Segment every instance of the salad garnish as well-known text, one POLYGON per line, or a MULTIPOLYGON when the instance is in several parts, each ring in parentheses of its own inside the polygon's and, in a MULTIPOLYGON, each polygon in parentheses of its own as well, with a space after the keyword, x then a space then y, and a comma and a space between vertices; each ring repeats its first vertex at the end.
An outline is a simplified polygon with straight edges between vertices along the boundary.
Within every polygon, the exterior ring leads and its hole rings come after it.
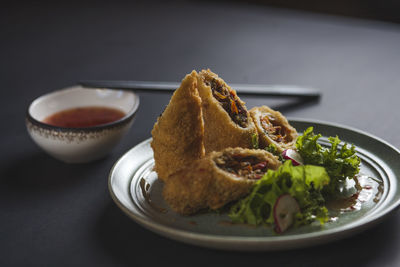
POLYGON ((275 219, 274 208, 279 198, 283 195, 288 194, 296 200, 300 208, 300 212, 293 214, 295 219, 294 223, 297 225, 308 223, 316 219, 323 223, 329 220, 328 211, 324 205, 324 200, 321 191, 330 182, 330 178, 324 167, 308 165, 293 166, 289 159, 276 171, 270 170, 258 181, 257 181, 249 195, 232 206, 229 215, 233 222, 242 223, 246 223, 254 225, 271 225, 275 223, 275 219))
MULTIPOLYGON (((253 187, 250 194, 233 205, 229 213, 231 220, 236 223, 245 223, 255 225, 274 225, 275 232, 281 233, 292 225, 296 226, 309 224, 315 221, 322 225, 329 220, 329 212, 325 205, 327 199, 331 198, 338 194, 340 184, 345 182, 346 178, 353 178, 359 171, 360 160, 357 156, 354 145, 349 146, 345 143, 339 149, 340 140, 337 136, 328 138, 331 147, 324 147, 317 142, 322 134, 314 134, 313 127, 309 127, 297 140, 295 150, 289 153, 298 153, 295 157, 301 157, 302 165, 295 166, 287 151, 280 158, 284 164, 277 170, 269 170, 253 187)), ((278 150, 271 145, 266 150, 276 155, 278 150)))
POLYGON ((360 158, 356 154, 355 148, 354 144, 349 147, 347 143, 344 143, 342 147, 338 148, 341 141, 338 137, 329 137, 328 140, 330 144, 330 147, 324 147, 319 144, 318 141, 322 134, 314 134, 313 127, 310 127, 304 131, 303 135, 298 137, 296 144, 297 150, 303 159, 304 164, 316 165, 325 167, 326 170, 331 179, 331 182, 328 187, 326 193, 330 195, 336 195, 338 188, 341 183, 345 182, 346 178, 352 178, 359 173, 360 158))

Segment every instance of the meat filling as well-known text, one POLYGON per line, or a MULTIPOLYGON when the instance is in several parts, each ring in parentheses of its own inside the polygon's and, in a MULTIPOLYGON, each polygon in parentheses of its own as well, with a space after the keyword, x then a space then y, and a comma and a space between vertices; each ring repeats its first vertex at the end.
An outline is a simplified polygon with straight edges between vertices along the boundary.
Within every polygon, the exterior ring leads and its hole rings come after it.
POLYGON ((287 135, 287 130, 285 126, 281 125, 277 119, 269 113, 266 114, 263 114, 260 118, 260 122, 262 126, 265 133, 266 134, 273 140, 278 143, 282 142, 287 143, 291 141, 289 135, 287 135))
POLYGON ((224 155, 214 160, 216 161, 217 166, 223 170, 241 177, 248 179, 259 179, 267 172, 268 168, 268 163, 253 156, 231 155, 224 155))
POLYGON ((207 85, 211 87, 212 93, 215 99, 218 100, 224 109, 229 115, 234 122, 242 128, 246 128, 248 124, 248 117, 246 108, 241 104, 238 97, 235 92, 227 87, 223 84, 217 80, 213 78, 212 80, 206 80, 204 81, 207 85))

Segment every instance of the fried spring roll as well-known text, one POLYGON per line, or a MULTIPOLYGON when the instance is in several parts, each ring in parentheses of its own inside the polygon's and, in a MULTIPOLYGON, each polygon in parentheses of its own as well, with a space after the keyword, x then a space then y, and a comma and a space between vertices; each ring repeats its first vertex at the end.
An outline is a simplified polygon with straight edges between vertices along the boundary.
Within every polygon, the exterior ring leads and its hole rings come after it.
POLYGON ((204 142, 206 154, 212 151, 218 151, 228 147, 235 147, 252 148, 252 139, 253 135, 257 135, 257 131, 244 102, 237 96, 236 92, 214 73, 209 70, 202 70, 198 76, 198 86, 199 94, 202 100, 202 109, 205 128, 204 137, 204 142))
POLYGON ((262 106, 260 107, 255 107, 250 110, 251 116, 256 126, 258 131, 259 141, 260 148, 264 148, 271 144, 275 145, 278 151, 282 152, 286 149, 294 147, 298 134, 295 128, 290 125, 288 121, 280 112, 272 110, 272 109, 266 106, 262 106))
POLYGON ((198 93, 197 86, 197 72, 192 70, 192 73, 187 75, 183 80, 179 88, 174 93, 168 105, 153 127, 152 134, 153 139, 151 145, 154 153, 155 165, 155 170, 161 180, 166 181, 171 174, 184 167, 190 162, 201 158, 205 155, 204 146, 204 126, 201 107, 201 99, 198 93))
POLYGON ((193 162, 186 168, 172 174, 164 186, 163 193, 163 197, 173 210, 180 214, 189 215, 194 213, 204 208, 217 209, 232 201, 236 200, 246 195, 250 192, 252 185, 269 169, 277 169, 281 164, 279 160, 270 153, 263 150, 236 148, 229 148, 218 152, 212 152, 204 158, 193 162))

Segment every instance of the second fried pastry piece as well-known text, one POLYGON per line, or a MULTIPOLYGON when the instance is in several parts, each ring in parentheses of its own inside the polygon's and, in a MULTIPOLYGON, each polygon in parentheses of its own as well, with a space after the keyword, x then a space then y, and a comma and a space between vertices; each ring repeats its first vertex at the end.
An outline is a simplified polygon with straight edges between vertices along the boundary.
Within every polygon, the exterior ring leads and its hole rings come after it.
POLYGON ((244 102, 240 100, 235 91, 230 87, 216 74, 208 70, 202 70, 198 76, 198 86, 199 94, 202 100, 202 109, 205 128, 204 137, 205 152, 218 151, 228 147, 235 147, 252 148, 252 137, 258 133, 255 126, 245 106, 244 102))
POLYGON ((248 194, 253 184, 269 169, 277 169, 281 164, 277 158, 268 152, 261 150, 237 148, 229 148, 218 152, 212 152, 204 158, 193 162, 187 167, 171 175, 164 186, 163 193, 163 197, 173 210, 181 214, 187 215, 192 214, 204 208, 217 209, 234 200, 236 200, 248 194))
POLYGON ((296 129, 290 125, 288 121, 281 113, 270 108, 266 106, 262 106, 260 107, 255 107, 250 110, 251 116, 257 128, 259 137, 259 143, 261 148, 266 147, 271 144, 275 145, 278 151, 282 152, 286 149, 295 147, 294 146, 298 135, 296 129))
POLYGON ((174 93, 168 105, 153 127, 152 134, 153 139, 151 145, 154 153, 155 165, 155 170, 161 180, 165 181, 173 173, 192 161, 203 157, 205 153, 203 141, 204 137, 204 125, 202 116, 201 103, 197 88, 197 73, 194 71, 184 78, 179 88, 174 93))

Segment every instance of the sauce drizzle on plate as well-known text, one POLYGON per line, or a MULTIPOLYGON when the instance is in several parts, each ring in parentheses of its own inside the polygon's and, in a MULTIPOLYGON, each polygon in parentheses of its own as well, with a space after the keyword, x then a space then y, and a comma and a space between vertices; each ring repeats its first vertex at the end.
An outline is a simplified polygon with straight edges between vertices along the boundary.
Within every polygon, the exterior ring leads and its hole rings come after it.
POLYGON ((348 196, 338 197, 339 198, 328 200, 327 205, 328 209, 341 213, 345 212, 361 210, 362 204, 372 199, 373 202, 377 203, 380 199, 383 194, 383 182, 375 178, 362 174, 358 174, 352 179, 348 179, 346 185, 341 190, 343 194, 348 196))

